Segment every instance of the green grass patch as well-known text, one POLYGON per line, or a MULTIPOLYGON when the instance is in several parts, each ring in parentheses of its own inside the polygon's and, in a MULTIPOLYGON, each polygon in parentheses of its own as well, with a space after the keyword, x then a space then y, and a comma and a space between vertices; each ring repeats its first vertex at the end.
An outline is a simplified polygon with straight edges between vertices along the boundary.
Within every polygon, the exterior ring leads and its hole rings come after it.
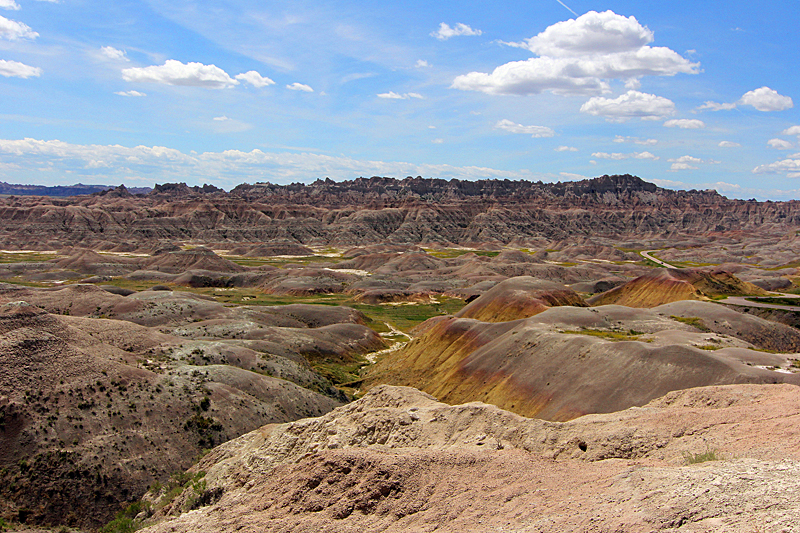
POLYGON ((564 330, 560 333, 567 334, 576 334, 592 336, 602 338, 613 341, 632 341, 639 340, 643 333, 633 330, 626 331, 628 332, 591 329, 572 330, 564 330))
POLYGON ((0 252, 0 263, 46 262, 57 258, 59 255, 36 252, 0 252))
POLYGON ((275 257, 259 257, 239 256, 223 255, 221 257, 243 266, 254 267, 269 265, 280 268, 284 268, 291 265, 311 265, 321 263, 338 263, 348 258, 337 256, 311 255, 307 256, 275 257))
POLYGON ((454 258, 471 253, 472 253, 478 256, 491 257, 495 257, 497 256, 502 252, 496 251, 472 250, 468 249, 449 249, 439 250, 425 249, 427 254, 438 258, 454 258))
POLYGON ((37 282, 27 281, 20 278, 22 277, 12 277, 14 278, 0 279, 0 283, 6 283, 16 285, 31 287, 50 287, 53 285, 50 283, 37 282))
POLYGON ((760 303, 764 303, 776 305, 791 306, 796 307, 800 306, 800 298, 793 298, 771 297, 747 297, 746 300, 751 302, 760 303))
POLYGON ((713 351, 718 350, 722 348, 722 346, 715 344, 707 344, 705 345, 697 345, 693 346, 699 349, 709 351, 713 351))
POLYGON ((701 331, 706 332, 712 331, 707 327, 702 319, 698 317, 682 317, 674 315, 670 315, 670 319, 692 326, 701 331))
POLYGON ((116 286, 139 291, 146 290, 155 285, 166 285, 178 291, 184 291, 213 297, 217 301, 225 305, 272 306, 286 305, 300 303, 317 305, 346 306, 359 310, 367 316, 367 325, 378 333, 385 333, 391 331, 384 323, 388 323, 400 330, 406 332, 428 319, 435 316, 456 314, 466 304, 462 299, 437 296, 437 303, 402 302, 398 304, 384 304, 372 305, 355 302, 350 295, 339 293, 296 296, 265 294, 254 288, 217 288, 213 287, 195 288, 155 282, 134 281, 123 278, 114 278, 108 283, 116 286))
POLYGON ((707 448, 704 452, 692 453, 688 452, 684 452, 683 456, 686 464, 695 464, 702 463, 710 461, 715 461, 722 460, 722 456, 718 451, 713 449, 707 448))

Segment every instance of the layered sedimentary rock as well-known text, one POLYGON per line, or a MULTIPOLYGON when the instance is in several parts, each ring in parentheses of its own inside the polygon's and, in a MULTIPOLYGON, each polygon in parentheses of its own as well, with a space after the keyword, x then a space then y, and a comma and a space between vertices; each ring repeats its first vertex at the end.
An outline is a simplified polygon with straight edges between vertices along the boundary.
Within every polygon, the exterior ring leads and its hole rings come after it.
POLYGON ((152 250, 161 241, 189 241, 210 243, 277 242, 292 244, 351 246, 378 243, 423 243, 464 244, 491 242, 522 245, 542 239, 553 241, 578 236, 610 240, 652 240, 701 235, 713 237, 750 232, 760 235, 781 235, 800 223, 800 203, 730 200, 712 191, 670 191, 632 176, 605 176, 597 179, 552 184, 503 180, 464 181, 415 178, 363 178, 337 183, 329 180, 283 186, 268 184, 240 185, 228 193, 214 189, 160 186, 148 195, 112 194, 65 198, 15 197, 0 199, 0 245, 7 247, 52 249, 77 244, 108 249, 152 250))

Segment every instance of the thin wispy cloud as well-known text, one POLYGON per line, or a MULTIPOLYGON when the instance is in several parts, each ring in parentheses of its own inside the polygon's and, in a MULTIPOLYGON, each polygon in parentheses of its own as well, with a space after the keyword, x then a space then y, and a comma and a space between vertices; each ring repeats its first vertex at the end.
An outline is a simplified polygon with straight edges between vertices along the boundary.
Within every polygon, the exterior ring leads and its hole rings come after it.
POLYGON ((474 29, 467 25, 459 22, 452 27, 442 21, 438 30, 429 34, 439 40, 447 40, 453 37, 462 36, 480 36, 483 32, 478 29, 474 29))
POLYGON ((551 128, 542 126, 525 126, 514 122, 507 119, 502 119, 494 127, 511 133, 531 135, 532 138, 552 137, 556 134, 551 128))
POLYGON ((421 94, 417 93, 405 93, 401 94, 391 91, 387 93, 381 93, 377 94, 378 98, 394 100, 422 99, 424 98, 421 94))

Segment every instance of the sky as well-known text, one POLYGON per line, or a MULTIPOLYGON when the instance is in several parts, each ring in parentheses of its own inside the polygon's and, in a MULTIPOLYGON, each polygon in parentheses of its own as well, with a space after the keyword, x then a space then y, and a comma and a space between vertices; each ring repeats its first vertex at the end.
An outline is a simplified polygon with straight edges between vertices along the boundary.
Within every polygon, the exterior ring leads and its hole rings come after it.
POLYGON ((714 189, 731 198, 800 199, 800 38, 797 31, 800 9, 798 1, 658 2, 553 0, 400 2, 229 0, 0 0, 0 182, 52 185, 85 183, 142 187, 164 182, 209 183, 228 190, 241 183, 308 183, 320 178, 339 180, 373 176, 568 181, 607 174, 633 174, 667 188, 714 189))

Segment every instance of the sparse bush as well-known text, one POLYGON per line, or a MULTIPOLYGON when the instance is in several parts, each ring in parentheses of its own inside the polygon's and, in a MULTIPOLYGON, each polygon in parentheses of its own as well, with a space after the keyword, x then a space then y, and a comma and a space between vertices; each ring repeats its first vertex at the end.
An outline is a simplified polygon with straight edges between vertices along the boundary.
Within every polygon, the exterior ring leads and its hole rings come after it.
POLYGON ((686 464, 696 464, 711 461, 723 460, 721 455, 716 449, 711 449, 707 447, 705 451, 697 453, 684 452, 683 456, 686 464))

